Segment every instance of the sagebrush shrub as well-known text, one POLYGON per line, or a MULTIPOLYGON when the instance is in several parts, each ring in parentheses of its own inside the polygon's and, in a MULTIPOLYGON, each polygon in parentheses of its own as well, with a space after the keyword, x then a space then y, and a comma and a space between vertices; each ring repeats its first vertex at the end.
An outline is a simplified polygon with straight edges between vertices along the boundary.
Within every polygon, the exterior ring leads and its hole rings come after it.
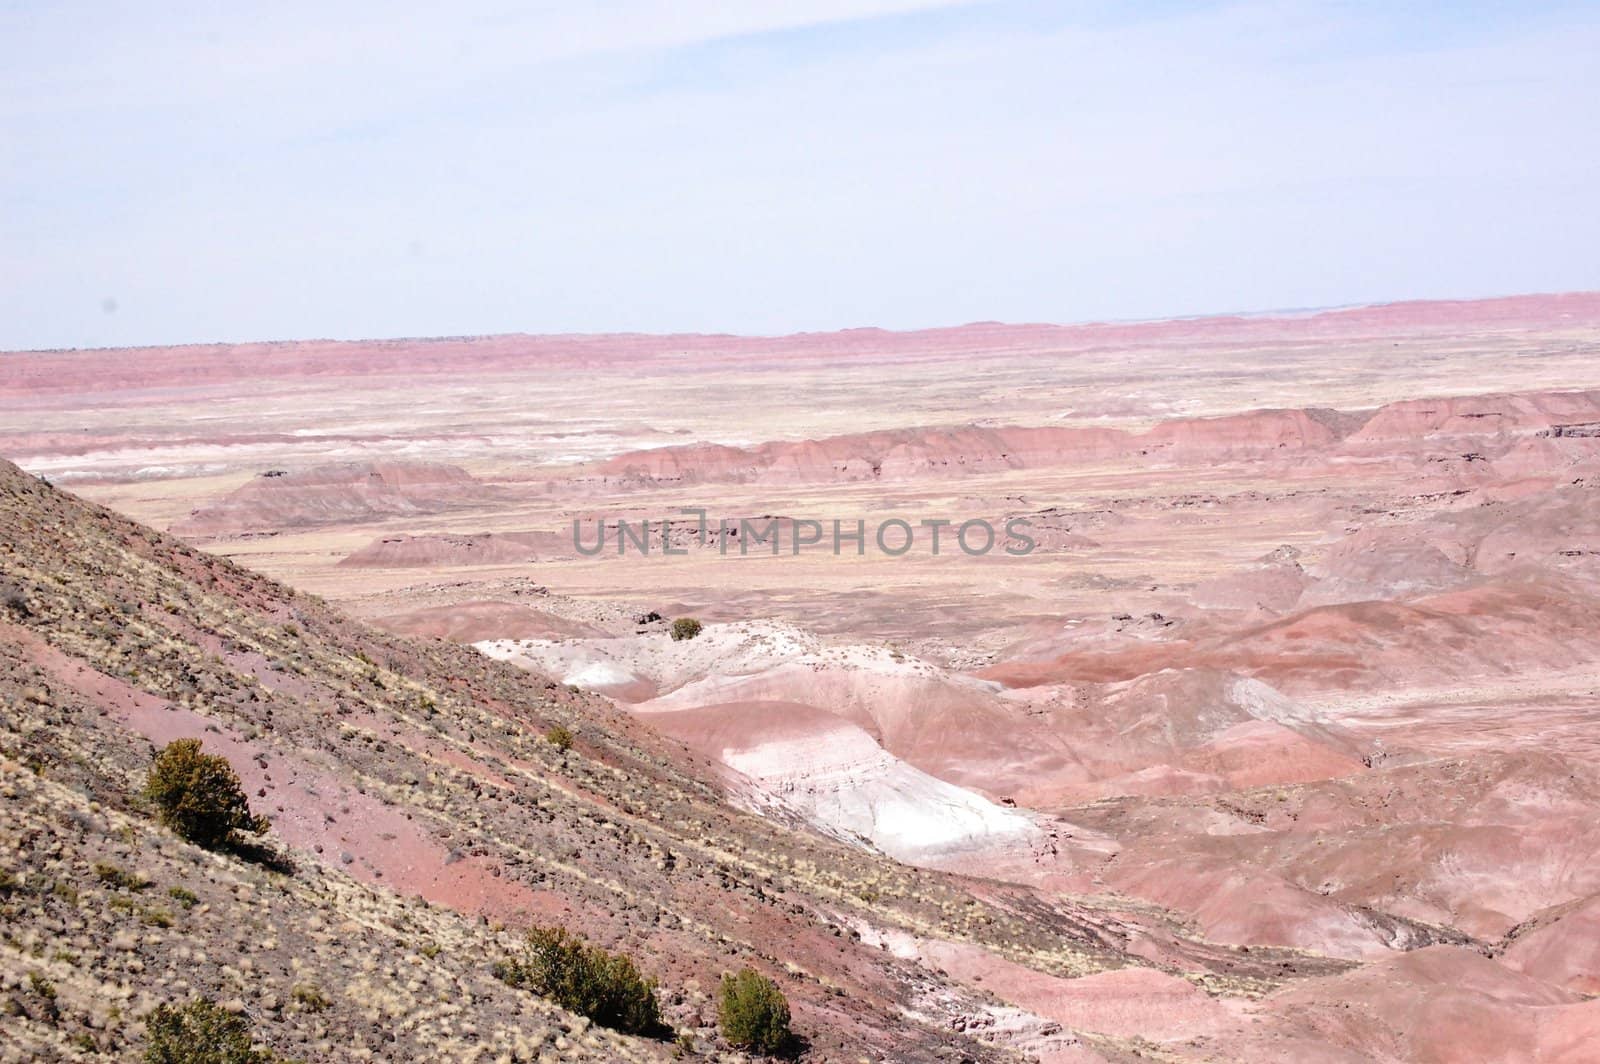
POLYGON ((224 756, 203 754, 199 739, 178 739, 168 744, 158 755, 148 775, 144 795, 156 805, 161 822, 186 839, 208 849, 222 849, 239 843, 241 833, 263 834, 270 825, 266 818, 252 814, 238 776, 224 756))
POLYGON ((301 984, 294 987, 291 994, 293 1000, 305 1010, 312 1013, 322 1012, 331 1005, 331 1001, 323 991, 318 986, 311 984, 301 984))
POLYGON ((535 927, 528 932, 524 954, 497 965, 496 973, 508 984, 528 989, 601 1025, 627 1034, 658 1035, 663 1029, 654 980, 643 978, 629 957, 590 946, 564 928, 535 927))
POLYGON ((147 1021, 147 1046, 144 1059, 148 1064, 271 1064, 272 1055, 253 1050, 249 1023, 244 1017, 228 1012, 206 999, 197 999, 179 1007, 162 1004, 154 1010, 147 1021))
POLYGON ((724 1038, 733 1046, 766 1054, 787 1053, 793 1041, 788 1003, 776 983, 747 966, 736 975, 725 974, 721 981, 718 1006, 719 1024, 724 1038))
POLYGON ((685 617, 674 620, 670 630, 672 640, 677 641, 682 641, 694 639, 703 631, 703 625, 699 620, 691 617, 685 617))

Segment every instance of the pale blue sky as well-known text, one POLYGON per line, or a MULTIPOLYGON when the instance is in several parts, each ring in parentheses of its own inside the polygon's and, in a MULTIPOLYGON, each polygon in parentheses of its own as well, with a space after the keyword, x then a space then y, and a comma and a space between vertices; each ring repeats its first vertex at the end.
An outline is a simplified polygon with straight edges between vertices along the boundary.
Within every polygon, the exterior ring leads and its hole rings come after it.
POLYGON ((999 3, 875 0, 396 4, 286 1, 269 5, 0 3, 0 349, 254 339, 621 330, 774 332, 870 325, 905 328, 979 320, 1070 321, 1332 305, 1393 299, 1600 288, 1600 7, 1594 4, 999 3))

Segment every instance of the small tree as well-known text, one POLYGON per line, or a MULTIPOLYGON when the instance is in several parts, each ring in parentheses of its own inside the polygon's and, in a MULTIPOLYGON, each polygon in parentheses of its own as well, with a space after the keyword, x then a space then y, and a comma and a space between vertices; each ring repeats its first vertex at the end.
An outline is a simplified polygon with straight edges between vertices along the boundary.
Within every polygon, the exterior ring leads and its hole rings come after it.
POLYGON ((720 1026, 724 1037, 731 1045, 764 1054, 779 1054, 787 1052, 793 1043, 787 1000, 775 983, 748 966, 736 975, 725 974, 721 980, 718 1009, 720 1026))
POLYGON ((271 1064, 272 1055, 253 1050, 249 1023, 245 1018, 228 1012, 206 999, 198 999, 180 1007, 159 1005, 147 1020, 147 1046, 144 1059, 148 1064, 271 1064))
POLYGON ((675 641, 682 641, 694 639, 702 632, 703 626, 699 620, 691 617, 685 617, 674 620, 670 630, 671 638, 675 641))
POLYGON ((567 1010, 585 1015, 599 1025, 629 1034, 656 1036, 664 1030, 655 993, 656 981, 643 978, 629 956, 611 954, 599 947, 590 946, 563 928, 535 927, 528 932, 526 949, 522 957, 510 959, 496 966, 496 974, 508 984, 530 990, 552 1000, 567 1010))
POLYGON ((143 795, 156 804, 160 821, 185 839, 209 849, 221 849, 238 844, 240 833, 263 834, 269 825, 267 818, 252 814, 238 776, 224 756, 201 754, 201 741, 197 739, 178 739, 168 744, 157 757, 148 775, 143 795))
POLYGON ((546 740, 563 754, 569 751, 573 745, 575 737, 573 732, 564 725, 556 724, 549 728, 545 734, 546 740))

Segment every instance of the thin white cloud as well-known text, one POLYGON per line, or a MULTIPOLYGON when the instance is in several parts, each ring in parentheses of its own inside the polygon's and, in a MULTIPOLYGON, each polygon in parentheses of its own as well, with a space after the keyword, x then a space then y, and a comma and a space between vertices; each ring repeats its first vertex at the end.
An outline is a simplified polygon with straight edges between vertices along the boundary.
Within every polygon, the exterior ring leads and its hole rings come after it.
POLYGON ((187 101, 249 89, 265 78, 302 78, 315 83, 405 90, 391 79, 451 80, 602 54, 671 49, 711 41, 958 6, 971 0, 808 0, 796 3, 729 3, 718 0, 613 0, 591 3, 330 4, 307 0, 289 0, 247 12, 242 6, 205 4, 172 5, 158 18, 145 8, 96 4, 18 5, 0 12, 0 80, 8 114, 90 103, 115 104, 187 101))
POLYGON ((39 50, 0 74, 9 85, 62 82, 62 87, 0 104, 0 246, 0 347, 217 338, 622 329, 780 331, 864 324, 906 326, 985 318, 1065 320, 1600 286, 1592 249, 1600 230, 1589 192, 1600 172, 1597 18, 1571 12, 1436 33, 1371 8, 1247 3, 1154 17, 1021 19, 1006 5, 864 24, 920 5, 674 5, 636 3, 456 19, 382 18, 352 7, 312 39, 300 32, 310 7, 250 22, 230 13, 90 34, 72 55, 39 50), (793 36, 771 31, 836 21, 837 32, 793 36))

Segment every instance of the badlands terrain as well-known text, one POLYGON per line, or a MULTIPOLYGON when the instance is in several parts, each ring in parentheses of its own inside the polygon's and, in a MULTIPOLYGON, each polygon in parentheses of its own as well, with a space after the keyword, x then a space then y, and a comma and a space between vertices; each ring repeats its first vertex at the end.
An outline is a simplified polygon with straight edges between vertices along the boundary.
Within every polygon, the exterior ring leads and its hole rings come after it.
POLYGON ((664 1058, 672 1045, 602 1032, 489 974, 528 923, 557 921, 637 958, 696 1054, 723 1054, 709 1000, 719 974, 748 963, 779 979, 814 1060, 1586 1061, 1600 1042, 1600 390, 1600 294, 1577 294, 1084 327, 982 324, 910 334, 863 330, 780 338, 600 336, 293 343, 0 355, 0 517, 7 893, 0 991, 14 1003, 0 1049, 16 1059, 136 1053, 148 1010, 192 991, 238 1001, 276 1051, 334 1060, 351 1045, 378 1059, 664 1058), (162 833, 132 798, 153 745, 189 734, 228 754, 268 813, 292 873, 205 854, 162 833), (90 869, 105 860, 201 896, 170 928, 144 922, 90 869), (1031 553, 961 552, 952 530, 970 519, 1027 529, 1031 553), (807 521, 868 528, 868 549, 790 546, 807 521), (779 550, 716 531, 719 517, 778 528, 779 550), (912 550, 887 556, 870 531, 895 518, 915 529, 912 550), (292 986, 349 987, 315 1017, 296 1010, 292 986), (618 521, 653 529, 649 553, 616 547, 618 521), (57 987, 54 1020, 28 990, 31 970, 57 987), (541 738, 553 722, 579 736, 565 755, 541 738), (671 620, 704 621, 697 639, 673 641, 671 620), (928 521, 950 521, 936 554, 928 521))

